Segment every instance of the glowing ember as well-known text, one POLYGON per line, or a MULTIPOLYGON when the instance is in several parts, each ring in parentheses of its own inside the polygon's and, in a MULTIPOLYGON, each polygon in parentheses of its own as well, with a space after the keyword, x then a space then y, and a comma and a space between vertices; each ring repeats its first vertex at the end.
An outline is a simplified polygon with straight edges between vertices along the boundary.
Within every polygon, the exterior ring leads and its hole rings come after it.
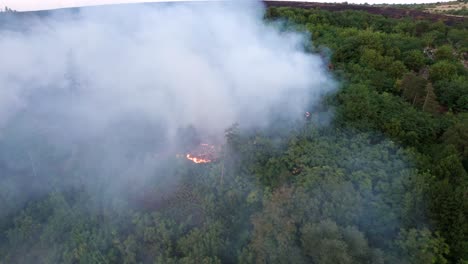
POLYGON ((197 148, 192 151, 185 156, 187 159, 195 163, 200 164, 205 163, 209 163, 216 160, 217 158, 218 152, 215 146, 208 144, 200 144, 197 148))
POLYGON ((197 157, 190 155, 192 154, 187 154, 186 157, 188 159, 195 163, 199 164, 202 163, 208 163, 212 161, 208 159, 198 158, 197 157))

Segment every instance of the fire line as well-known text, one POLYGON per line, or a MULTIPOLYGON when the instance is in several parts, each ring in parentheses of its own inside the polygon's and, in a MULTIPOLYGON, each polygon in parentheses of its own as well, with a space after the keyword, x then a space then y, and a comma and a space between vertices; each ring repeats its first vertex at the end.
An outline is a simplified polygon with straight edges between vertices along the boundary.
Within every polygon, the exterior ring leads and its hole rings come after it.
POLYGON ((193 156, 189 154, 187 154, 186 157, 188 159, 195 163, 199 164, 202 163, 208 163, 212 161, 208 159, 198 158, 193 156))

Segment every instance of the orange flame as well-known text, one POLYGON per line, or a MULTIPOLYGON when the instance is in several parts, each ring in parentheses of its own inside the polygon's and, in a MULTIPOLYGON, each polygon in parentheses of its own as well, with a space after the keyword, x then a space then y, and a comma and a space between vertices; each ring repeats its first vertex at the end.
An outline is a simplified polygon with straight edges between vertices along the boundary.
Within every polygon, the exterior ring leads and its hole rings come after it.
POLYGON ((208 159, 199 158, 194 156, 193 156, 189 154, 187 154, 186 157, 188 159, 195 163, 199 164, 202 163, 208 163, 212 161, 208 159))

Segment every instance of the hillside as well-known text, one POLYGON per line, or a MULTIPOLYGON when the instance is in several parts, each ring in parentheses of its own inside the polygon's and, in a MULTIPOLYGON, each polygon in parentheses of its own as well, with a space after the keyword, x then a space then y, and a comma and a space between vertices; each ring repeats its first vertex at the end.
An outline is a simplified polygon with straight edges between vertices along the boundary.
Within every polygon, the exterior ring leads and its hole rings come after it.
POLYGON ((0 263, 175 263, 185 264, 252 263, 389 264, 468 263, 468 24, 464 18, 393 7, 265 1, 266 8, 252 3, 216 5, 197 3, 125 5, 23 13, 0 14, 0 88, 0 263))
POLYGON ((466 2, 461 2, 457 1, 457 2, 442 3, 428 7, 425 8, 425 11, 430 13, 445 14, 457 16, 464 16, 464 17, 468 16, 468 10, 467 12, 468 7, 468 3, 466 2))
MULTIPOLYGON (((304 2, 273 1, 264 1, 267 7, 292 7, 308 9, 319 9, 331 11, 344 11, 346 10, 363 11, 373 14, 382 15, 391 18, 402 18, 409 17, 415 19, 424 19, 432 21, 443 21, 449 24, 464 22, 464 18, 450 16, 437 12, 425 12, 425 10, 421 10, 418 6, 410 8, 402 8, 405 6, 399 5, 365 5, 341 4, 304 2)), ((438 8, 446 8, 441 6, 438 8)))

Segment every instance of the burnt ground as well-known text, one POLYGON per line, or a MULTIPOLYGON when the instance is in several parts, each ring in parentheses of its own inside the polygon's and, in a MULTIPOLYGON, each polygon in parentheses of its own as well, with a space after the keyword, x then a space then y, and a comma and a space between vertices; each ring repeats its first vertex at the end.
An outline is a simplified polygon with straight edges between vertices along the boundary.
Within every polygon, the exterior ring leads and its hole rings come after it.
POLYGON ((335 3, 327 3, 305 2, 279 1, 263 1, 267 7, 289 7, 311 9, 321 9, 331 11, 343 11, 347 10, 364 11, 372 14, 381 15, 392 18, 402 18, 409 17, 415 19, 424 19, 432 21, 442 21, 447 24, 450 25, 466 21, 467 18, 451 16, 440 14, 433 14, 417 10, 405 9, 393 7, 382 7, 366 5, 345 4, 335 3))
MULTIPOLYGON (((465 22, 467 18, 463 17, 454 16, 424 12, 419 10, 398 8, 394 7, 386 7, 365 5, 334 3, 301 2, 285 1, 274 1, 262 0, 266 7, 289 7, 311 9, 321 9, 336 12, 348 10, 363 11, 374 14, 392 18, 403 18, 408 17, 414 19, 423 19, 433 21, 442 21, 448 25, 452 25, 465 22)), ((27 29, 29 24, 37 19, 49 16, 51 14, 79 14, 81 9, 105 9, 107 6, 91 6, 87 7, 81 7, 39 11, 17 12, 0 12, 0 29, 21 30, 27 29)), ((178 2, 163 2, 145 3, 145 5, 174 5, 182 3, 187 4, 192 4, 196 5, 214 3, 201 1, 193 2, 183 1, 178 2)), ((137 3, 131 3, 118 5, 123 8, 127 5, 134 5, 137 3)))

